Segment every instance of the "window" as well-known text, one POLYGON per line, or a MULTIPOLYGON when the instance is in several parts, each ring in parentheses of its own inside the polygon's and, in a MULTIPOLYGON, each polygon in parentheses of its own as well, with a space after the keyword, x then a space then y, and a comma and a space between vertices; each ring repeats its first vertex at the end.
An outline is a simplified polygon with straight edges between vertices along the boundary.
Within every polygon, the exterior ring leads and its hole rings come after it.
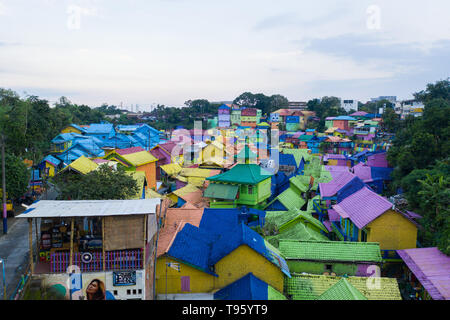
POLYGON ((248 194, 253 194, 254 188, 254 186, 253 185, 249 185, 248 188, 248 194))
POLYGON ((114 296, 117 296, 118 294, 117 290, 114 290, 113 292, 114 296))
POLYGON ((136 295, 137 294, 137 290, 135 289, 133 289, 133 295, 136 295))
POLYGON ((129 288, 127 291, 127 295, 131 295, 131 290, 129 288))
POLYGON ((328 264, 326 264, 325 267, 325 272, 327 272, 331 273, 332 271, 332 265, 328 264))
POLYGON ((138 294, 142 294, 142 289, 138 289, 138 294))

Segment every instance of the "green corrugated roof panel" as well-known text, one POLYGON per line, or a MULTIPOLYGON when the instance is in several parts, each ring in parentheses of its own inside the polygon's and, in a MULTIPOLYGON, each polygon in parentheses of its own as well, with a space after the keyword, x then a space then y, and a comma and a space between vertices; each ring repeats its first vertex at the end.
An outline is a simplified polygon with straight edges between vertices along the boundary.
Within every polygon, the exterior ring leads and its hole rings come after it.
POLYGON ((301 209, 306 202, 296 191, 291 188, 288 188, 279 195, 278 195, 276 199, 280 201, 286 208, 288 210, 293 210, 297 209, 297 210, 301 209))
POLYGON ((297 212, 293 210, 289 211, 267 211, 266 213, 265 220, 265 224, 274 224, 277 228, 278 229, 283 225, 288 222, 292 220, 298 216, 297 212))
POLYGON ((361 292, 352 285, 344 278, 343 278, 317 298, 317 300, 368 300, 361 292))
POLYGON ((305 226, 302 222, 298 222, 291 227, 283 231, 276 235, 272 236, 267 236, 266 239, 269 243, 278 248, 280 238, 281 239, 304 240, 321 240, 325 241, 329 239, 324 235, 305 226))
POLYGON ((288 179, 290 180, 290 184, 293 185, 298 188, 301 192, 305 192, 308 191, 309 187, 310 179, 311 178, 310 176, 298 175, 288 179))
MULTIPOLYGON (((304 275, 296 274, 289 278, 285 278, 285 290, 288 295, 291 295, 293 300, 315 300, 337 283, 342 277, 327 276, 321 275, 304 275)), ((387 278, 349 277, 348 276, 347 281, 365 296, 369 300, 402 300, 396 278, 387 278)))
POLYGON ((206 178, 206 180, 213 181, 230 183, 243 184, 256 184, 264 180, 271 178, 271 173, 255 164, 237 164, 231 169, 221 174, 206 178))
POLYGON ((204 197, 213 198, 219 199, 232 200, 236 199, 237 193, 239 189, 238 185, 210 183, 204 193, 204 197))
POLYGON ((281 293, 277 290, 270 286, 268 286, 268 300, 287 300, 287 298, 281 293))
POLYGON ((348 262, 372 262, 377 263, 382 261, 379 243, 363 242, 333 241, 313 241, 309 240, 305 241, 293 240, 288 240, 284 241, 280 241, 279 248, 283 255, 286 259, 297 260, 321 261, 328 262, 335 261, 348 262))

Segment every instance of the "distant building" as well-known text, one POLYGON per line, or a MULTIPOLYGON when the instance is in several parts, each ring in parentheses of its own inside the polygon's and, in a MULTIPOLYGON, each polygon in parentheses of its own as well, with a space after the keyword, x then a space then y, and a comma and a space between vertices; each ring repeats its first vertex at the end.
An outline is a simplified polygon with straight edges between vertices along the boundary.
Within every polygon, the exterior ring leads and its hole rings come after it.
POLYGON ((383 100, 387 100, 392 103, 395 104, 396 100, 397 102, 397 97, 395 96, 380 96, 376 98, 371 98, 371 102, 377 102, 383 100))
POLYGON ((422 116, 424 107, 424 105, 422 102, 412 99, 414 100, 409 100, 399 101, 395 103, 394 109, 396 113, 400 115, 403 120, 407 115, 412 115, 416 117, 422 116))
POLYGON ((351 110, 359 111, 358 110, 358 102, 359 101, 350 99, 351 100, 341 100, 341 107, 347 112, 349 112, 351 110))
POLYGON ((306 110, 307 108, 307 102, 299 102, 289 101, 288 106, 289 109, 293 109, 306 110))

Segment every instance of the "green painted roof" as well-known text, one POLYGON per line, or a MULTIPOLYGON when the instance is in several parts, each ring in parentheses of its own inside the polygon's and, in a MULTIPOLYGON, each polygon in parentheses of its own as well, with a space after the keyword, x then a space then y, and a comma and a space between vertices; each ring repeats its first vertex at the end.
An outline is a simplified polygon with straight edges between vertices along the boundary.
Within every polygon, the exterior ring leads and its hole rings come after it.
POLYGON ((299 240, 297 239, 306 240, 323 240, 325 241, 329 239, 324 235, 306 226, 302 222, 298 222, 291 227, 283 231, 276 235, 272 236, 266 236, 265 239, 271 244, 278 248, 280 239, 286 239, 299 240))
POLYGON ((239 189, 239 185, 224 184, 210 183, 207 188, 204 192, 204 197, 222 199, 228 200, 232 200, 236 199, 237 193, 239 189))
POLYGON ((312 139, 313 137, 313 135, 309 135, 303 134, 305 135, 301 135, 298 139, 301 141, 308 141, 312 139))
POLYGON ((381 262, 382 260, 379 243, 369 242, 327 241, 312 241, 286 240, 284 241, 280 241, 279 248, 283 255, 286 259, 297 260, 301 260, 322 261, 326 262, 330 261, 351 262, 381 262))
POLYGON ((307 175, 313 176, 314 178, 318 178, 321 176, 322 166, 320 157, 316 156, 312 156, 310 157, 310 161, 309 163, 305 165, 305 170, 304 174, 307 175))
POLYGON ((287 300, 287 298, 281 293, 277 290, 273 288, 273 287, 269 285, 268 288, 268 300, 287 300))
POLYGON ((288 179, 290 180, 290 184, 291 186, 293 185, 297 188, 302 192, 304 192, 308 191, 309 187, 310 180, 310 176, 298 175, 288 179))
POLYGON ((237 164, 231 169, 221 174, 206 178, 206 180, 219 182, 223 182, 241 184, 256 184, 264 180, 271 178, 271 173, 255 164, 237 164))
MULTIPOLYGON (((295 274, 290 278, 285 278, 286 293, 291 296, 293 300, 315 300, 337 283, 342 277, 327 276, 321 275, 303 275, 295 274)), ((396 278, 389 278, 347 277, 347 281, 365 296, 369 300, 402 300, 396 278)))
POLYGON ((267 211, 266 213, 265 220, 265 224, 273 224, 278 229, 283 225, 288 222, 292 220, 296 217, 297 217, 298 213, 292 210, 293 211, 267 211))
POLYGON ((306 202, 295 190, 290 187, 277 196, 276 199, 280 201, 286 208, 288 210, 301 209, 306 202))
POLYGON ((361 292, 352 285, 344 278, 343 278, 317 298, 317 300, 368 300, 361 292))

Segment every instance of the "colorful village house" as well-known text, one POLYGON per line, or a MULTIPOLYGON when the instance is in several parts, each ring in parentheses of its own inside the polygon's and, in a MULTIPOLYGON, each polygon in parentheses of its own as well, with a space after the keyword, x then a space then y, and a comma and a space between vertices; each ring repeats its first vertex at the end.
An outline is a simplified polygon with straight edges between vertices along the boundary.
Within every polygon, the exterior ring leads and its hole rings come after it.
POLYGON ((350 167, 351 165, 351 161, 345 156, 347 155, 339 154, 325 154, 323 157, 323 161, 324 165, 332 166, 336 165, 337 166, 346 166, 350 167))
POLYGON ((246 127, 255 128, 258 123, 259 123, 258 118, 258 113, 260 117, 260 114, 261 110, 254 108, 243 108, 241 111, 241 127, 246 127))
POLYGON ((156 163, 156 179, 161 181, 161 167, 168 164, 175 163, 182 164, 183 152, 182 146, 172 142, 167 142, 169 143, 160 144, 152 148, 150 152, 154 157, 158 159, 156 163))
POLYGON ((346 278, 343 278, 319 296, 316 300, 322 301, 333 300, 344 300, 348 301, 357 300, 368 300, 361 292, 352 285, 349 282, 346 278))
POLYGON ((343 275, 368 277, 373 274, 381 274, 380 267, 382 260, 379 243, 371 243, 335 241, 318 241, 310 240, 306 241, 292 240, 280 240, 278 248, 285 259, 291 272, 300 274, 304 272, 309 274, 343 276, 343 275))
POLYGON ((355 277, 353 276, 345 277, 305 274, 296 274, 286 280, 286 294, 289 300, 319 300, 328 299, 332 300, 335 298, 330 293, 326 294, 327 290, 332 290, 338 293, 339 300, 344 296, 347 300, 362 300, 361 294, 368 300, 402 300, 397 281, 395 278, 377 277, 355 277), (350 284, 352 288, 346 287, 334 287, 343 279, 350 284))
POLYGON ((429 248, 420 248, 397 250, 398 255, 400 256, 404 265, 404 273, 399 281, 401 285, 404 299, 409 300, 450 300, 450 257, 441 252, 436 246, 429 248))
POLYGON ((209 183, 205 179, 209 177, 214 176, 221 173, 221 170, 214 169, 192 168, 182 168, 178 175, 175 179, 177 179, 176 183, 177 189, 186 185, 186 184, 190 184, 199 188, 203 189, 209 183))
POLYGON ((60 174, 64 172, 75 172, 78 174, 87 174, 92 171, 97 169, 98 168, 98 164, 93 161, 85 156, 82 156, 77 159, 61 170, 59 173, 60 174))
POLYGON ((205 179, 210 182, 203 197, 210 198, 210 208, 233 208, 244 205, 253 208, 261 208, 265 206, 267 200, 271 195, 271 173, 255 164, 238 164, 229 170, 221 174, 211 177, 205 179))
POLYGON ((338 129, 341 129, 347 131, 350 129, 350 125, 349 122, 352 121, 356 121, 356 119, 352 117, 348 116, 337 116, 339 117, 334 117, 332 120, 333 124, 332 126, 338 129))
POLYGON ((182 207, 187 203, 189 203, 196 207, 207 207, 207 201, 203 197, 203 191, 200 189, 188 183, 187 185, 179 189, 175 190, 168 195, 168 197, 172 202, 172 206, 178 207, 182 207))
POLYGON ((116 161, 122 165, 128 170, 135 171, 141 171, 145 172, 149 188, 155 190, 157 189, 156 178, 156 162, 158 159, 156 158, 149 152, 140 147, 133 147, 135 148, 121 149, 116 149, 109 155, 104 159, 116 161))
POLYGON ((232 105, 230 119, 232 128, 233 127, 237 127, 241 126, 241 111, 240 107, 236 105, 232 105))
POLYGON ((161 132, 146 124, 139 123, 141 124, 127 125, 117 125, 117 132, 125 134, 130 135, 135 139, 140 142, 144 149, 148 151, 160 143, 160 138, 161 132))
POLYGON ((171 164, 161 165, 160 167, 161 181, 165 187, 166 187, 168 192, 178 189, 176 184, 177 184, 178 179, 177 178, 182 169, 182 167, 177 163, 169 163, 171 164))
POLYGON ((156 278, 156 294, 158 300, 169 299, 173 299, 177 296, 185 297, 194 293, 209 293, 211 300, 214 287, 214 279, 216 276, 208 270, 204 270, 198 265, 205 265, 207 260, 207 242, 204 241, 203 235, 198 228, 193 228, 199 226, 203 213, 203 208, 190 209, 178 208, 168 208, 163 226, 160 230, 157 249, 156 278), (184 255, 182 251, 177 249, 184 247, 180 239, 189 239, 190 243, 186 244, 189 251, 194 249, 197 254, 189 255, 184 255), (174 249, 171 248, 180 231, 181 235, 177 242, 174 249), (170 256, 169 251, 170 249, 175 256, 170 256), (183 228, 188 225, 186 230, 183 228))
POLYGON ((218 127, 221 128, 226 128, 230 127, 231 123, 231 105, 224 104, 218 107, 218 127))
POLYGON ((55 157, 51 155, 47 155, 42 161, 39 166, 39 170, 41 171, 41 177, 53 177, 56 173, 58 170, 61 163, 61 161, 55 157))
POLYGON ((101 141, 106 141, 106 140, 115 136, 116 132, 114 128, 113 124, 109 123, 94 123, 89 125, 89 126, 85 128, 85 135, 94 137, 100 140, 101 141))
POLYGON ((383 197, 380 196, 365 186, 356 191, 352 189, 352 185, 348 185, 339 191, 337 203, 331 207, 340 215, 339 232, 343 240, 351 241, 372 242, 379 242, 384 261, 398 261, 399 258, 395 250, 407 249, 416 247, 418 224, 409 216, 398 210, 393 210, 393 204, 383 197))
POLYGON ((34 203, 23 213, 16 218, 27 219, 29 223, 29 249, 31 279, 40 283, 40 290, 44 291, 61 289, 64 299, 85 300, 89 299, 86 289, 94 278, 103 282, 106 292, 104 299, 111 300, 143 299, 148 300, 153 299, 154 259, 156 252, 156 244, 157 224, 156 215, 161 199, 145 199, 139 200, 56 201, 44 200, 34 203), (33 229, 35 218, 40 220, 40 233, 34 234, 33 229), (36 234, 37 244, 38 252, 33 243, 36 234), (79 270, 72 274, 71 270, 79 270))

